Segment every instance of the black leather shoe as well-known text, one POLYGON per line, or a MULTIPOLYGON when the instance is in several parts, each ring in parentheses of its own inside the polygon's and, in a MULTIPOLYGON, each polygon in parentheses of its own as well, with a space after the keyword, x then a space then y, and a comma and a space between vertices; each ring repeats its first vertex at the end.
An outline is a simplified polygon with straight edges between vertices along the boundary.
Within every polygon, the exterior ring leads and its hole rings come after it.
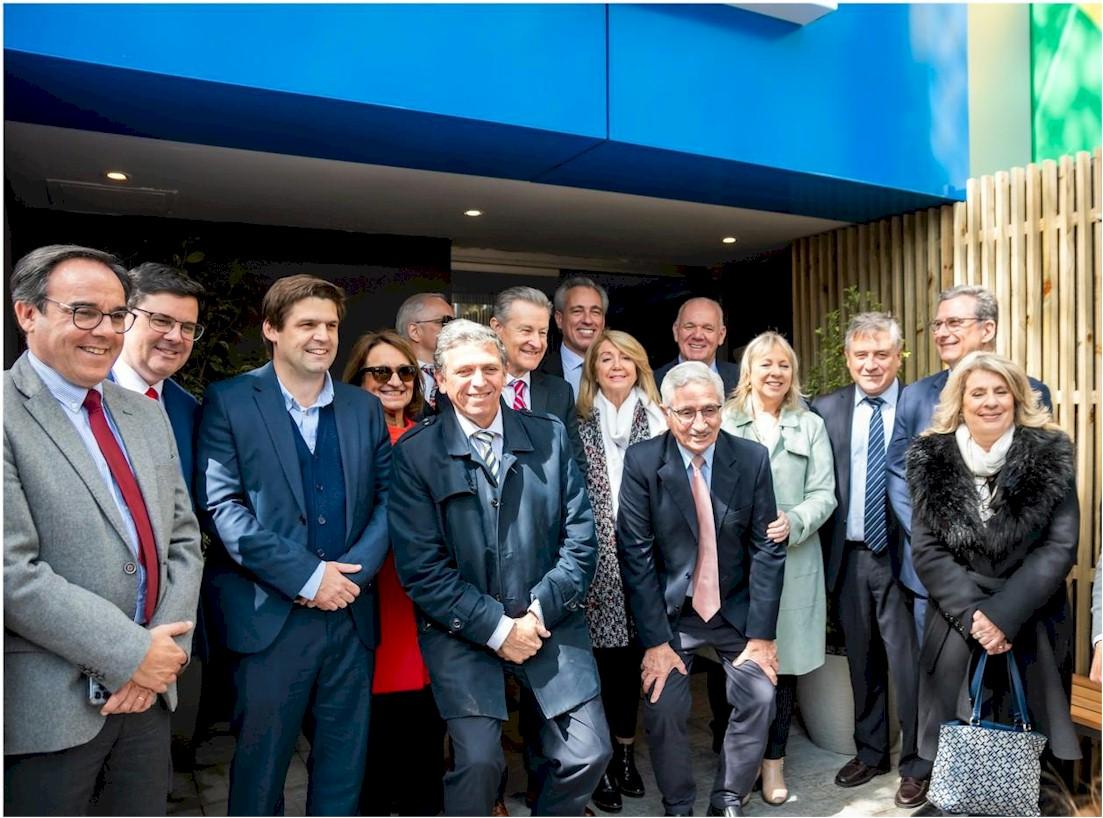
POLYGON ((623 796, 638 798, 645 796, 645 787, 634 761, 634 744, 625 744, 614 740, 614 747, 613 756, 607 771, 623 796))
POLYGON ((743 816, 744 814, 741 803, 727 805, 721 808, 710 805, 706 814, 709 816, 743 816))
POLYGON ((902 809, 912 809, 920 807, 927 802, 927 794, 929 786, 929 779, 920 779, 904 776, 901 780, 894 798, 895 805, 902 809))
POLYGON ((600 781, 592 796, 592 803, 604 812, 619 813, 623 807, 620 791, 607 770, 600 781))
POLYGON ((841 787, 847 788, 860 786, 866 784, 875 777, 887 773, 887 769, 867 765, 856 757, 845 764, 836 775, 835 784, 841 787))

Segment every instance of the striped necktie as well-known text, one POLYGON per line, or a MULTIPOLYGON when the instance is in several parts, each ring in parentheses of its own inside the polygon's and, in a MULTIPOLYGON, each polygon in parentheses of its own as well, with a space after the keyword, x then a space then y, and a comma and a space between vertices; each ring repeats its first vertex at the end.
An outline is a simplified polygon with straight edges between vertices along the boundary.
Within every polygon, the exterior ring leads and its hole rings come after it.
POLYGON ((479 454, 495 481, 498 479, 499 467, 499 462, 493 450, 493 442, 494 436, 492 432, 485 430, 480 430, 475 432, 472 436, 476 444, 476 448, 479 454))
POLYGON ((525 389, 526 385, 523 380, 518 379, 513 381, 510 385, 513 389, 514 393, 514 399, 512 405, 512 409, 519 411, 528 409, 525 398, 525 389))
POLYGON ((884 427, 881 410, 885 400, 879 397, 867 397, 863 400, 870 405, 872 410, 870 418, 867 448, 867 461, 865 483, 864 538, 867 548, 876 554, 884 550, 887 544, 886 511, 885 507, 886 489, 884 427))

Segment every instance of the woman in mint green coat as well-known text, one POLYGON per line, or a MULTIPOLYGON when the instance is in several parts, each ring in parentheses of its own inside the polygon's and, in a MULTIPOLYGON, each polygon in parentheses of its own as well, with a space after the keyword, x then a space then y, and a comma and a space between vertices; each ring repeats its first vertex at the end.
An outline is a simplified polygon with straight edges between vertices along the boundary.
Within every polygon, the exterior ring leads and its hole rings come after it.
POLYGON ((733 435, 759 442, 768 449, 779 516, 766 532, 776 542, 789 538, 776 638, 779 666, 776 699, 777 706, 762 767, 762 797, 769 804, 778 805, 788 799, 782 768, 794 702, 797 676, 812 671, 825 662, 826 600, 823 563, 818 531, 836 507, 832 449, 822 419, 802 406, 796 356, 790 344, 779 334, 766 331, 751 341, 744 352, 738 385, 723 408, 723 429, 733 435))

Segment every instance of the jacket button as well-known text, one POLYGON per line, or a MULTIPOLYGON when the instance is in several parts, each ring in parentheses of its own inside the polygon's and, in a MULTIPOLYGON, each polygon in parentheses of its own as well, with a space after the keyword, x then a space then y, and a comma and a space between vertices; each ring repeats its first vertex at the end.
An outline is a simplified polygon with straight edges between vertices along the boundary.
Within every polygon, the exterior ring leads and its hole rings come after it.
POLYGON ((500 502, 498 498, 493 498, 490 503, 490 505, 494 508, 498 508, 500 504, 500 502))
POLYGON ((134 575, 137 571, 137 567, 135 563, 131 562, 126 562, 123 567, 124 573, 128 575, 134 575))
POLYGON ((325 525, 326 523, 326 519, 324 515, 319 515, 318 520, 318 524, 321 525, 325 525))
POLYGON ((324 559, 325 555, 325 553, 323 549, 317 549, 316 552, 318 556, 324 559))
POLYGON ((691 572, 687 572, 685 575, 685 577, 687 580, 691 579, 692 575, 691 572))
POLYGON ((461 622, 458 618, 454 618, 451 623, 451 628, 458 630, 461 626, 461 622))

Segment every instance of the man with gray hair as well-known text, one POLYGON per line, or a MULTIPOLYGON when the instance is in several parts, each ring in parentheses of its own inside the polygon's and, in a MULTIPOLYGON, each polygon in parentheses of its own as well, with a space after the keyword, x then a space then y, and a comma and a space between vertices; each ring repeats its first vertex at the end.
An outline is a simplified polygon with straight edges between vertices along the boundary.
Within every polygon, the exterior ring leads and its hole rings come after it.
POLYGON ((902 360, 902 340, 899 325, 889 313, 865 312, 852 317, 844 341, 847 366, 853 383, 814 400, 812 409, 823 417, 832 448, 836 482, 837 510, 824 526, 822 540, 826 545, 826 587, 834 596, 847 650, 854 702, 856 755, 836 774, 835 783, 841 787, 857 787, 890 770, 888 682, 890 672, 895 683, 897 711, 903 735, 899 765, 901 780, 894 800, 900 808, 916 808, 924 802, 932 764, 917 755, 918 648, 911 607, 911 595, 899 581, 903 534, 890 511, 886 489, 885 454, 894 423, 901 386, 897 376, 902 360))
POLYGON ((514 410, 550 414, 559 419, 565 426, 573 455, 581 468, 585 466, 584 453, 579 435, 574 399, 570 387, 563 378, 535 370, 547 352, 547 337, 552 304, 544 293, 532 287, 518 286, 501 291, 496 299, 490 325, 503 344, 507 354, 507 374, 504 396, 507 405, 514 410))
POLYGON ((584 599, 596 568, 597 544, 590 504, 562 424, 550 416, 507 409, 501 400, 508 358, 504 346, 491 328, 459 319, 442 330, 436 350, 437 379, 444 395, 437 413, 406 434, 395 447, 389 521, 399 577, 417 608, 419 640, 441 715, 446 719, 454 750, 454 768, 444 777, 446 815, 490 815, 505 765, 500 742, 502 724, 507 718, 505 679, 510 674, 540 707, 540 746, 548 762, 533 809, 535 815, 581 815, 610 758, 611 748, 585 616, 584 599))
POLYGON ((434 355, 438 337, 444 326, 454 319, 454 309, 443 293, 419 293, 410 297, 400 306, 396 316, 396 331, 413 346, 421 373, 423 393, 427 407, 435 407, 437 387, 434 377, 434 355))
POLYGON ((609 306, 609 299, 606 290, 591 279, 583 276, 574 276, 564 280, 554 293, 554 317, 562 338, 560 349, 545 357, 541 368, 544 372, 565 379, 571 388, 575 400, 578 395, 584 357, 595 338, 604 330, 609 306))
POLYGON ((642 669, 645 720, 653 766, 666 815, 692 815, 696 793, 687 726, 691 705, 688 675, 697 649, 711 645, 721 656, 731 711, 707 815, 742 815, 742 801, 750 793, 765 752, 769 725, 773 718, 777 665, 775 638, 787 542, 775 543, 765 533, 777 514, 768 453, 762 445, 727 434, 720 427, 724 389, 721 377, 699 361, 675 365, 662 381, 662 396, 670 431, 628 448, 625 458, 616 531, 626 595, 645 654, 642 669))
MULTIPOLYGON (((893 510, 906 535, 899 578, 915 595, 913 610, 918 641, 922 644, 922 638, 928 593, 914 571, 911 554, 911 500, 905 476, 905 454, 912 440, 930 426, 934 410, 953 367, 970 352, 981 350, 994 350, 998 319, 998 303, 990 291, 980 286, 960 285, 941 292, 935 319, 930 322, 929 328, 942 362, 949 367, 908 385, 901 393, 896 415, 896 421, 887 455, 887 489, 893 510)), ((1042 402, 1052 413, 1052 404, 1049 389, 1039 381, 1030 378, 1032 388, 1039 393, 1042 402)))

